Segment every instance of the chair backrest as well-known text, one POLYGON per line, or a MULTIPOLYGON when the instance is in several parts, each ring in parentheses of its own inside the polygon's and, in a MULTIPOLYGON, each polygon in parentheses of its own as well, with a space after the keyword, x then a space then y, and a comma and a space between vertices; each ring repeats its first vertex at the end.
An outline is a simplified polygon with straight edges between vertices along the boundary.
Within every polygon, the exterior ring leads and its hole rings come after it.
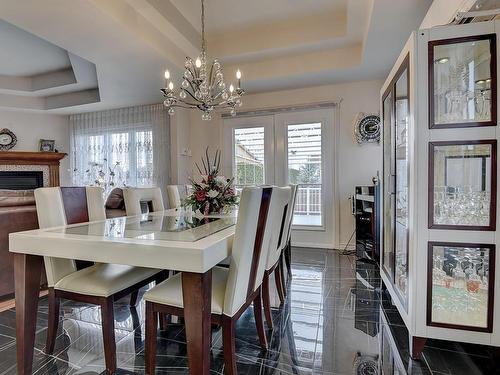
POLYGON ((282 251, 287 245, 290 239, 291 233, 291 229, 293 221, 293 218, 295 207, 296 198, 298 189, 298 185, 294 184, 290 184, 291 194, 288 206, 286 215, 284 231, 279 244, 279 250, 282 251))
POLYGON ((181 206, 181 201, 179 189, 177 185, 167 185, 166 190, 168 201, 168 207, 171 208, 180 208, 181 206))
POLYGON ((245 187, 241 194, 237 222, 233 240, 232 253, 230 260, 229 273, 225 294, 223 313, 228 316, 232 316, 236 314, 241 307, 245 304, 249 295, 255 291, 255 285, 261 285, 264 271, 262 259, 267 259, 266 248, 262 247, 262 242, 267 225, 267 220, 268 212, 273 192, 271 187, 264 188, 260 187, 245 187))
POLYGON ((264 238, 264 246, 269 247, 266 268, 268 270, 274 266, 278 262, 281 253, 280 244, 283 238, 286 234, 286 220, 288 213, 291 194, 291 187, 275 187, 273 190, 273 197, 269 211, 269 215, 268 220, 273 223, 269 231, 266 231, 264 238))
POLYGON ((142 214, 141 206, 141 202, 151 202, 153 212, 158 211, 163 211, 164 207, 162 195, 160 188, 124 188, 123 192, 125 207, 127 216, 131 216, 138 215, 142 214))
MULTIPOLYGON (((103 189, 99 187, 47 187, 36 189, 34 193, 36 204, 39 226, 41 229, 79 223, 81 222, 103 220, 105 219, 103 189)), ((61 279, 67 275, 77 270, 74 260, 68 259, 49 257, 44 257, 48 286, 52 287, 61 279)))

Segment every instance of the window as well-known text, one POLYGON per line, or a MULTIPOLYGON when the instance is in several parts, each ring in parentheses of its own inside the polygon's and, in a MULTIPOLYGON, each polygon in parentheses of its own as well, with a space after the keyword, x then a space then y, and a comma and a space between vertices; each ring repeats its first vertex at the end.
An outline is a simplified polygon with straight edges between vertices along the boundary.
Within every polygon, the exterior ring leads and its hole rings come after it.
POLYGON ((236 188, 239 192, 244 186, 261 185, 265 183, 264 156, 264 127, 248 127, 234 129, 234 159, 236 188))
POLYGON ((288 125, 287 130, 288 160, 288 172, 289 182, 298 185, 298 189, 295 209, 293 221, 293 225, 318 226, 322 226, 322 176, 321 123, 311 123, 307 124, 300 124, 288 125))
POLYGON ((153 162, 152 129, 142 129, 140 130, 131 130, 124 132, 112 132, 96 135, 89 135, 83 134, 75 136, 74 141, 80 151, 75 155, 75 167, 73 173, 73 185, 106 185, 106 189, 115 186, 153 186, 153 162))
POLYGON ((164 186, 169 183, 170 161, 169 155, 170 135, 170 126, 167 113, 163 104, 149 105, 123 108, 104 111, 83 113, 70 116, 71 163, 73 173, 72 180, 73 184, 79 186, 90 185, 103 187, 106 193, 110 191, 115 187, 130 186, 146 187, 151 186, 164 186))

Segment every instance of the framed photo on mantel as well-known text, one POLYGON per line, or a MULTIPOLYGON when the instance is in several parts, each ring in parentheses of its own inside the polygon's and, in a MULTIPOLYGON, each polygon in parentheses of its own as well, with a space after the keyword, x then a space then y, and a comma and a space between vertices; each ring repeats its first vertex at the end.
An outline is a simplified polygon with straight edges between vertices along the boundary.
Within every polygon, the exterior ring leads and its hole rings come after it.
POLYGON ((39 148, 40 152, 55 152, 55 140, 50 140, 40 139, 40 146, 39 148))

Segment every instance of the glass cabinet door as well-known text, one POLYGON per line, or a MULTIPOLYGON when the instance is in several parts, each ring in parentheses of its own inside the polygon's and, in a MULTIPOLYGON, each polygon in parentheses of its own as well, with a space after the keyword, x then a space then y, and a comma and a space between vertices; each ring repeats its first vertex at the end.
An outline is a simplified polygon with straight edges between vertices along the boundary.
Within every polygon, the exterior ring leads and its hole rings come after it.
POLYGON ((384 238, 383 245, 382 268, 384 272, 390 279, 404 307, 406 308, 408 282, 408 220, 409 216, 408 209, 409 195, 408 191, 409 183, 408 151, 409 141, 408 133, 409 127, 409 54, 402 63, 383 97, 382 101, 384 136, 384 176, 384 219, 383 232, 384 238))
POLYGON ((485 332, 492 332, 493 318, 493 293, 495 254, 495 245, 487 244, 473 244, 442 242, 430 242, 428 248, 428 275, 427 324, 433 326, 480 331, 485 332))
POLYGON ((409 106, 409 84, 408 67, 404 65, 404 67, 395 84, 395 169, 396 171, 395 182, 395 276, 394 281, 396 288, 405 301, 407 292, 408 254, 408 181, 409 177, 408 158, 408 128, 409 106))
POLYGON ((472 141, 447 141, 431 142, 429 146, 430 175, 429 212, 429 229, 476 230, 496 230, 496 192, 497 188, 496 177, 496 156, 497 140, 474 140, 472 141))
POLYGON ((429 42, 429 128, 439 128, 485 126, 496 125, 496 38, 495 34, 433 41, 429 42))
POLYGON ((391 280, 395 279, 393 275, 394 271, 393 267, 394 263, 394 227, 393 229, 394 217, 395 198, 394 191, 394 180, 395 170, 393 160, 394 148, 393 115, 393 93, 391 87, 383 99, 383 145, 384 161, 383 165, 384 173, 383 177, 384 179, 383 189, 384 199, 383 198, 384 210, 384 222, 382 258, 382 265, 383 269, 387 275, 391 280))

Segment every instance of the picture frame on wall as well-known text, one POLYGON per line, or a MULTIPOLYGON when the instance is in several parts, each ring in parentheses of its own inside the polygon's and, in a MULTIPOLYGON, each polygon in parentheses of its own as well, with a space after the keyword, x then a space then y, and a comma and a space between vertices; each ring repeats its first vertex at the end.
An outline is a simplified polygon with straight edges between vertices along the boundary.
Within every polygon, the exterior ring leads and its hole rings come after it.
POLYGON ((40 152, 55 152, 55 140, 52 140, 40 139, 39 145, 41 146, 39 148, 40 152))

